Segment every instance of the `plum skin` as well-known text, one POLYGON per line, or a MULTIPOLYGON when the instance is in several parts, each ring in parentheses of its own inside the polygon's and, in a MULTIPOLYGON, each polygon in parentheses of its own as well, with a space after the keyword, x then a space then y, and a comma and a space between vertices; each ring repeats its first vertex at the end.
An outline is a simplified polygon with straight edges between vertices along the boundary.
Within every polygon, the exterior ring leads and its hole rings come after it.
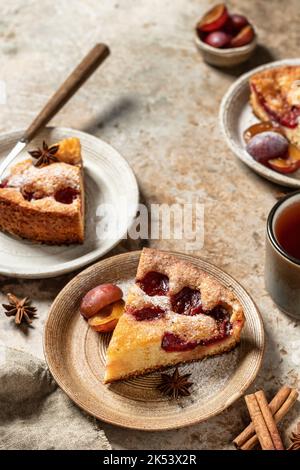
POLYGON ((219 4, 214 7, 207 12, 202 18, 198 24, 197 28, 201 32, 207 32, 207 33, 219 30, 223 26, 226 21, 228 17, 228 10, 224 4, 219 4))
POLYGON ((267 131, 254 135, 247 144, 246 149, 249 154, 258 162, 264 164, 268 164, 269 160, 277 158, 286 158, 288 151, 288 142, 286 138, 280 134, 275 132, 267 131))
POLYGON ((250 43, 253 39, 255 34, 254 31, 253 27, 251 25, 247 25, 235 36, 232 39, 230 43, 231 48, 232 47, 239 47, 244 46, 250 43))
POLYGON ((213 47, 217 48, 221 48, 226 46, 230 43, 232 36, 225 32, 221 31, 217 31, 210 33, 205 39, 205 43, 206 43, 213 47))
POLYGON ((249 23, 248 19, 244 16, 239 14, 231 14, 230 17, 232 23, 236 31, 238 32, 244 27, 248 25, 249 23))
POLYGON ((83 298, 81 302, 80 309, 81 314, 86 318, 89 318, 98 313, 102 309, 108 305, 121 299, 123 295, 122 291, 117 285, 111 284, 101 284, 90 290, 83 298))

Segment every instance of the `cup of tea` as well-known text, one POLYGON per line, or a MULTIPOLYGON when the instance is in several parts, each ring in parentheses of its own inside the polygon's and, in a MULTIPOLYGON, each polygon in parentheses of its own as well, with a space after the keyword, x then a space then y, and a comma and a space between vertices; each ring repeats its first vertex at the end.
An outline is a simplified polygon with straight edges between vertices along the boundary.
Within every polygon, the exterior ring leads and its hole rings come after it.
POLYGON ((268 217, 267 224, 266 256, 265 261, 265 283, 268 291, 273 300, 282 311, 300 320, 300 190, 288 195, 280 200, 272 209, 268 217))

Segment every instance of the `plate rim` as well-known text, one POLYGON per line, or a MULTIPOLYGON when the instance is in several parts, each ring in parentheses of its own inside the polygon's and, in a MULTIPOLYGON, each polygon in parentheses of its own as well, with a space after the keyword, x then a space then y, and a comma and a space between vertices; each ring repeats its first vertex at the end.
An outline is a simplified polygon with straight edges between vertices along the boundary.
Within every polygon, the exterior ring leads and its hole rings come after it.
MULTIPOLYGON (((96 261, 110 251, 124 238, 134 219, 134 215, 138 209, 139 199, 139 189, 136 177, 132 168, 126 159, 114 146, 98 137, 83 131, 63 126, 46 126, 41 130, 53 131, 57 130, 75 135, 80 139, 80 136, 87 137, 95 142, 100 141, 102 145, 108 149, 110 149, 122 159, 125 166, 130 177, 130 185, 132 189, 132 202, 134 206, 133 214, 129 220, 125 232, 118 235, 117 239, 107 247, 105 249, 99 248, 78 258, 75 258, 71 261, 64 263, 54 265, 45 271, 42 271, 31 273, 27 271, 17 270, 17 272, 11 269, 2 267, 0 263, 0 274, 7 276, 24 279, 45 279, 60 276, 82 268, 96 261)), ((0 133, 0 146, 4 143, 6 139, 10 139, 19 140, 24 133, 25 129, 18 129, 10 132, 0 133)), ((35 138, 39 136, 38 133, 35 138)))
POLYGON ((232 134, 228 128, 227 119, 228 108, 235 93, 235 92, 245 84, 253 74, 261 71, 270 69, 284 65, 300 65, 300 58, 289 58, 274 61, 263 64, 243 74, 231 84, 221 100, 219 112, 219 122, 223 136, 228 146, 235 156, 260 176, 268 180, 281 186, 295 188, 300 188, 300 179, 294 179, 286 175, 279 173, 260 164, 250 157, 246 151, 236 144, 231 137, 232 134))
POLYGON ((221 274, 226 276, 229 281, 233 281, 243 292, 248 298, 253 305, 259 326, 259 334, 261 343, 256 368, 241 387, 238 393, 233 393, 231 397, 221 406, 214 411, 201 418, 196 417, 192 420, 179 426, 168 424, 157 427, 135 425, 133 422, 127 425, 115 421, 117 420, 97 416, 88 406, 76 399, 76 393, 73 394, 71 388, 61 380, 55 369, 55 364, 52 364, 51 357, 51 353, 48 349, 49 334, 51 337, 51 325, 50 327, 51 316, 55 314, 56 305, 60 302, 64 295, 71 285, 76 284, 79 277, 84 276, 96 268, 96 266, 109 261, 119 263, 123 259, 130 257, 140 256, 142 250, 136 250, 109 257, 94 264, 75 276, 59 293, 53 302, 50 308, 45 322, 43 334, 43 346, 44 356, 50 372, 57 384, 78 407, 90 415, 104 422, 126 429, 138 430, 151 432, 156 431, 162 431, 182 428, 200 423, 220 414, 237 400, 242 397, 245 392, 255 380, 261 368, 264 359, 266 344, 266 339, 262 315, 252 297, 240 283, 224 270, 198 256, 188 254, 175 251, 160 250, 176 256, 183 256, 187 259, 194 260, 199 260, 205 265, 213 268, 221 274))

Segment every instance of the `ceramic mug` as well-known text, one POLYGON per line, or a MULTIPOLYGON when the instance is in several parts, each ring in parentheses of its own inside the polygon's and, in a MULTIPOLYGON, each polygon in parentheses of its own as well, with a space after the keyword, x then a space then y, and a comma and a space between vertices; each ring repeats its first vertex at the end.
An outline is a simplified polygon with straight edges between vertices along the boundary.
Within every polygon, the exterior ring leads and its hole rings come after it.
POLYGON ((280 245, 276 237, 276 232, 275 228, 278 217, 287 207, 296 202, 300 202, 300 191, 288 195, 280 200, 272 209, 268 217, 267 224, 266 254, 265 257, 265 282, 266 288, 273 300, 282 311, 300 320, 300 260, 289 255, 280 245))

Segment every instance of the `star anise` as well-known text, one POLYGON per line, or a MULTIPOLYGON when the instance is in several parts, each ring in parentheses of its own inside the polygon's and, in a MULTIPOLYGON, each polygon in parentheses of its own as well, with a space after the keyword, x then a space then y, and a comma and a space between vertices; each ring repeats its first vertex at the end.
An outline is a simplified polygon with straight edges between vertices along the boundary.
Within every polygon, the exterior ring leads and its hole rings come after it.
POLYGON ((5 310, 5 314, 9 317, 11 316, 15 316, 15 324, 20 325, 24 319, 28 324, 31 324, 36 315, 37 308, 31 306, 31 300, 27 297, 20 299, 14 295, 9 293, 7 296, 10 304, 2 304, 5 310))
POLYGON ((55 155, 58 151, 59 147, 59 145, 53 145, 49 147, 48 146, 44 140, 43 142, 42 149, 38 148, 37 150, 29 151, 29 154, 34 158, 38 160, 33 164, 37 167, 43 167, 49 165, 49 164, 57 162, 58 160, 55 156, 55 155))
POLYGON ((161 374, 161 383, 157 387, 163 394, 172 397, 173 399, 177 399, 181 396, 189 396, 190 394, 189 388, 194 384, 188 380, 191 375, 192 374, 188 374, 180 375, 177 367, 172 375, 164 373, 161 374))
POLYGON ((289 447, 288 450, 300 450, 300 421, 297 426, 297 428, 296 432, 292 432, 291 435, 290 439, 292 443, 289 447))

